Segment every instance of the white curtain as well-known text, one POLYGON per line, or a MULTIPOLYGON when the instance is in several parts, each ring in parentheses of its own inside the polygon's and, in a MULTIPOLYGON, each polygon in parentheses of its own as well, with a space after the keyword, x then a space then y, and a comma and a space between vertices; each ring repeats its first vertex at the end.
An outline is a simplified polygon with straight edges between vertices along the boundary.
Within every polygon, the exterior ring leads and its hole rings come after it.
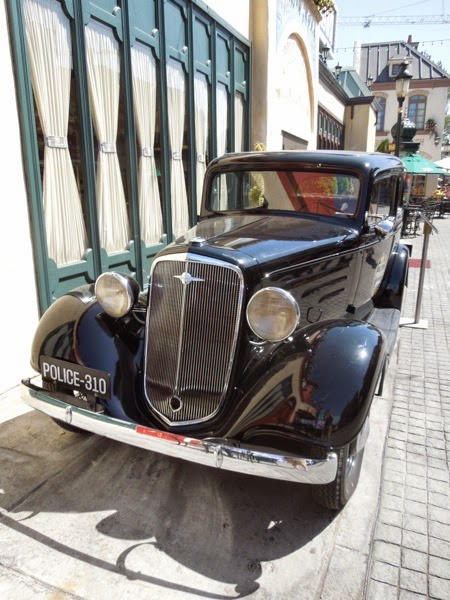
MULTIPOLYGON (((217 155, 219 156, 227 152, 228 113, 228 95, 226 86, 222 84, 218 84, 216 97, 217 130, 217 155)), ((226 179, 222 175, 221 180, 219 205, 221 209, 227 208, 227 192, 226 179)))
POLYGON ((23 0, 25 22, 33 91, 45 140, 44 159, 43 192, 44 215, 48 246, 48 255, 59 265, 76 262, 82 259, 87 246, 87 238, 80 199, 67 142, 67 134, 69 115, 71 75, 71 45, 70 24, 63 12, 60 4, 54 0, 23 0))
POLYGON ((197 198, 197 214, 200 214, 201 200, 206 168, 206 154, 208 134, 208 86, 206 76, 197 72, 194 77, 195 120, 196 159, 196 176, 197 198))
POLYGON ((171 172, 172 224, 173 233, 175 237, 183 235, 187 230, 189 226, 189 220, 185 182, 182 155, 182 148, 184 132, 185 110, 185 78, 181 64, 176 61, 169 61, 167 64, 167 86, 169 121, 169 134, 171 153, 171 172))
POLYGON ((244 115, 244 96, 240 93, 235 94, 235 151, 239 152, 243 151, 243 137, 244 131, 243 129, 244 123, 243 119, 244 115))
POLYGON ((227 136, 228 114, 228 95, 226 86, 222 84, 218 84, 217 89, 217 97, 216 101, 217 107, 217 151, 218 157, 227 151, 227 136))
POLYGON ((163 234, 163 223, 153 146, 155 134, 156 102, 156 72, 155 61, 150 48, 137 41, 131 49, 134 106, 137 135, 141 153, 139 164, 139 203, 141 235, 147 245, 159 242, 163 234))
POLYGON ((95 130, 100 146, 98 154, 97 175, 97 198, 101 246, 109 253, 117 252, 126 249, 130 235, 126 203, 116 147, 120 86, 120 64, 118 43, 109 27, 93 20, 85 27, 89 89, 95 130))

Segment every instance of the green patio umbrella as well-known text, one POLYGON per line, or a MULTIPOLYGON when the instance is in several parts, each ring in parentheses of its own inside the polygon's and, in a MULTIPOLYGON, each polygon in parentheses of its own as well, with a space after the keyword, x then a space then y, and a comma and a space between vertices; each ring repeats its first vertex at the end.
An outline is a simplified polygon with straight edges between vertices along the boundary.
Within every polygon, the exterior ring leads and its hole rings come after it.
POLYGON ((416 153, 402 158, 404 164, 408 173, 413 174, 427 175, 428 174, 446 174, 446 170, 441 167, 435 163, 427 159, 416 153))

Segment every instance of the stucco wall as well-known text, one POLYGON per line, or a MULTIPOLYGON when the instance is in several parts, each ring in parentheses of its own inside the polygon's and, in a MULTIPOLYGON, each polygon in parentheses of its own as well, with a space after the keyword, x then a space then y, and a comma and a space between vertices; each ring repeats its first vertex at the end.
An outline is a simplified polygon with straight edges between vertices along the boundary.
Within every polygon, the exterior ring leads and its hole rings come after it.
POLYGON ((371 152, 376 149, 375 142, 376 144, 376 127, 377 115, 375 111, 372 106, 367 106, 368 112, 366 125, 367 129, 367 143, 366 150, 371 152))
POLYGON ((256 142, 267 143, 267 133, 268 85, 268 63, 269 41, 269 29, 268 8, 266 0, 261 0, 257 7, 253 1, 251 4, 251 25, 250 38, 252 42, 252 121, 251 128, 252 136, 250 148, 253 148, 256 142))
POLYGON ((295 4, 281 0, 251 0, 253 26, 251 39, 254 44, 253 69, 253 142, 262 141, 270 151, 282 149, 282 131, 306 141, 309 148, 315 148, 317 112, 317 99, 315 93, 318 82, 318 44, 317 17, 309 3, 305 1, 295 4), (260 79, 267 79, 267 86, 260 85, 260 79))
MULTIPOLYGON (((418 94, 424 94, 427 98, 426 112, 425 121, 429 118, 434 118, 437 124, 437 130, 440 136, 444 128, 445 112, 447 104, 447 87, 435 85, 427 88, 424 84, 421 88, 417 84, 409 90, 409 97, 418 94)), ((378 92, 376 89, 372 91, 375 95, 379 94, 386 98, 385 129, 384 133, 377 132, 376 144, 388 137, 391 142, 393 141, 390 132, 391 128, 397 122, 398 108, 398 101, 394 89, 378 92)), ((434 161, 441 159, 441 147, 434 144, 434 136, 430 136, 426 133, 418 132, 414 138, 414 142, 420 143, 419 153, 423 156, 434 161)), ((404 113, 406 113, 409 100, 405 100, 404 106, 405 108, 404 113)))
MULTIPOLYGON (((432 118, 437 122, 437 133, 441 136, 444 129, 445 113, 447 102, 448 87, 434 87, 428 90, 426 112, 425 120, 432 118)), ((441 147, 435 145, 434 136, 430 136, 426 134, 416 134, 414 141, 421 143, 419 150, 420 154, 433 161, 440 160, 441 156, 441 147)), ((421 89, 410 90, 409 96, 421 93, 421 89)), ((425 90, 428 88, 422 88, 425 90)))
POLYGON ((3 142, 0 146, 0 157, 2 189, 2 203, 0 225, 0 278, 2 282, 2 293, 0 297, 1 366, 0 373, 0 394, 19 384, 21 378, 33 373, 28 361, 32 338, 38 319, 35 276, 34 271, 26 193, 23 174, 19 127, 5 8, 5 0, 0 0, 0 79, 2 83, 0 121, 3 142))
POLYGON ((370 104, 363 104, 352 106, 346 107, 345 118, 345 150, 367 151, 371 152, 375 150, 375 133, 376 115, 370 104))

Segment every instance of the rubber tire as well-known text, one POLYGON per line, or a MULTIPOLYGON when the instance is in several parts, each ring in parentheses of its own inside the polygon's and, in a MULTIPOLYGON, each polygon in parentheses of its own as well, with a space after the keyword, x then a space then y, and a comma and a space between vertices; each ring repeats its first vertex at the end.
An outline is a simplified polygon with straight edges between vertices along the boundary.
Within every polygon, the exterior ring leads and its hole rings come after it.
POLYGON ((348 445, 335 452, 338 454, 338 465, 336 478, 333 482, 326 484, 313 486, 312 493, 314 500, 320 505, 325 508, 333 510, 341 510, 347 503, 353 494, 357 486, 359 480, 364 454, 364 448, 360 450, 357 454, 352 454, 352 445, 348 445))

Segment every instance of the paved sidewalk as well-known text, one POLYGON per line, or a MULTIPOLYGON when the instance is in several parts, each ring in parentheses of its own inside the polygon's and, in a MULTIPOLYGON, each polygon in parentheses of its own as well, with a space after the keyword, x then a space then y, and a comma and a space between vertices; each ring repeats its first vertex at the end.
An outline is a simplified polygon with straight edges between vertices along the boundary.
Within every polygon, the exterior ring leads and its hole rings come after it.
MULTIPOLYGON (((440 233, 430 236, 427 256, 431 267, 426 269, 420 318, 428 321, 427 329, 401 327, 396 364, 391 363, 390 368, 394 375, 391 416, 386 443, 382 473, 379 507, 367 573, 366 598, 372 600, 419 600, 423 598, 448 600, 450 596, 450 496, 449 481, 450 447, 450 218, 433 220, 440 233)), ((408 295, 402 314, 414 321, 420 268, 410 267, 408 295)), ((421 259, 424 235, 404 240, 413 245, 412 258, 421 259)))

